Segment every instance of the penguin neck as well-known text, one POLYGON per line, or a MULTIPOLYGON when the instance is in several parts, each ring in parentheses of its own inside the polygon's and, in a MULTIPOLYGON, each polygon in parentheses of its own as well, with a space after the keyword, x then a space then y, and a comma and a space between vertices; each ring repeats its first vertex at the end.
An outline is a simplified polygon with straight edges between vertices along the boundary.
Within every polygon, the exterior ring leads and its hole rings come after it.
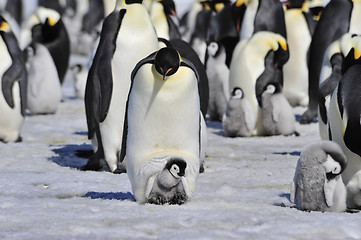
POLYGON ((125 0, 118 0, 116 1, 115 10, 119 10, 125 7, 126 5, 125 0))

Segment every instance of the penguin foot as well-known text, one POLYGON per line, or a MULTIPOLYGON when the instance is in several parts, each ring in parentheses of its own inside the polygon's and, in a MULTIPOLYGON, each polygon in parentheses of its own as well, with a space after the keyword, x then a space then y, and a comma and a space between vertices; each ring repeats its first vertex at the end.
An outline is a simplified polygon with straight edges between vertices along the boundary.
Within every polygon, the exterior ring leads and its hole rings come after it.
POLYGON ((302 124, 309 124, 317 120, 317 115, 318 115, 317 111, 311 110, 312 109, 307 109, 306 112, 304 112, 299 121, 301 125, 302 124))
POLYGON ((173 197, 169 203, 172 204, 176 204, 180 205, 183 204, 187 201, 187 197, 184 193, 180 192, 177 192, 174 197, 173 197))
POLYGON ((153 196, 148 199, 148 203, 153 204, 159 205, 163 205, 163 204, 167 203, 167 199, 164 197, 160 195, 156 195, 158 196, 153 196))
POLYGON ((82 171, 98 171, 103 168, 105 164, 105 160, 97 157, 97 154, 95 154, 89 158, 87 164, 82 167, 81 168, 82 171))
POLYGON ((205 170, 204 165, 205 164, 201 163, 199 171, 199 173, 204 173, 205 170))
POLYGON ((112 172, 115 174, 118 174, 127 173, 126 169, 122 169, 118 168, 112 172))
POLYGON ((94 154, 93 150, 76 150, 75 155, 76 156, 80 158, 89 158, 94 154))
POLYGON ((20 135, 17 140, 15 142, 17 143, 22 142, 22 137, 20 135))

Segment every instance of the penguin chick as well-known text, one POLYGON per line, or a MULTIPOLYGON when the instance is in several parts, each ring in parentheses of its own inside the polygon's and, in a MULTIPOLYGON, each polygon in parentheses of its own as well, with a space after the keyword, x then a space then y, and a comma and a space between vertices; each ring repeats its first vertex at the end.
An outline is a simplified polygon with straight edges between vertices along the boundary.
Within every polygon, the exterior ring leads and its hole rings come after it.
POLYGON ((321 211, 342 212, 346 210, 346 188, 343 182, 341 175, 347 164, 347 159, 341 148, 337 143, 330 141, 320 141, 306 146, 302 152, 297 164, 291 190, 291 202, 296 203, 296 205, 300 210, 307 211, 321 211))
POLYGON ((281 91, 281 86, 277 85, 269 84, 266 89, 262 94, 262 118, 264 130, 264 135, 290 135, 295 133, 295 118, 292 111, 292 108, 287 100, 281 91))
POLYGON ((222 120, 222 126, 227 137, 249 137, 251 136, 255 126, 255 120, 253 112, 252 107, 247 98, 244 98, 243 92, 241 88, 235 87, 231 93, 231 97, 227 105, 227 107, 222 120))
POLYGON ((183 204, 186 200, 186 195, 182 183, 181 184, 182 179, 185 175, 185 170, 188 164, 184 160, 180 159, 170 159, 167 163, 163 170, 157 175, 154 181, 153 186, 149 195, 148 200, 149 203, 160 204, 170 203, 171 204, 183 204))

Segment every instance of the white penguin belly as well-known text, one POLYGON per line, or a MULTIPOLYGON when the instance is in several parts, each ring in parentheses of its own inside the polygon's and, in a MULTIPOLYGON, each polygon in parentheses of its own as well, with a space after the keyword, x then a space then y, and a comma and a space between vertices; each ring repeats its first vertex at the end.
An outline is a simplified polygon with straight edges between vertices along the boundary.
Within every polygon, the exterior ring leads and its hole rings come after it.
POLYGON ((311 39, 310 33, 305 19, 301 11, 296 9, 294 10, 287 10, 285 13, 287 36, 288 43, 290 54, 289 60, 285 64, 283 68, 284 80, 283 93, 292 106, 298 105, 307 106, 308 102, 308 76, 307 55, 311 39))
POLYGON ((152 65, 148 64, 140 68, 135 79, 129 98, 128 115, 127 163, 127 173, 132 184, 133 192, 137 201, 144 202, 147 183, 150 177, 156 172, 160 172, 163 168, 166 162, 166 156, 180 157, 186 161, 187 165, 185 177, 189 186, 188 192, 192 192, 194 188, 200 165, 199 156, 199 129, 200 119, 199 98, 197 88, 197 81, 188 75, 194 74, 192 70, 187 68, 181 67, 178 71, 176 77, 170 76, 163 82, 162 78, 154 79, 153 74, 158 77, 152 65), (152 164, 155 158, 162 158, 162 164, 152 164), (151 76, 146 80, 140 76, 151 76))
MULTIPOLYGON (((22 126, 24 122, 24 118, 21 114, 20 91, 20 87, 17 81, 13 86, 12 91, 14 104, 14 108, 11 108, 7 103, 1 91, 0 96, 0 140, 6 142, 11 142, 16 141, 19 137, 22 126)), ((11 65, 12 61, 4 41, 0 37, 0 57, 1 61, 0 68, 0 92, 2 88, 2 79, 3 75, 11 65)))

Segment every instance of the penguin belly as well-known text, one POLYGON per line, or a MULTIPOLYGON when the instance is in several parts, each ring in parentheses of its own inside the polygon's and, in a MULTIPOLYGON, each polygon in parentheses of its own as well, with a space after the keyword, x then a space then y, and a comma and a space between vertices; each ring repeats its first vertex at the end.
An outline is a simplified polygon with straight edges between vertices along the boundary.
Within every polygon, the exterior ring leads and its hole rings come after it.
MULTIPOLYGON (((14 142, 18 140, 20 136, 20 132, 24 122, 24 118, 21 113, 20 88, 19 83, 15 82, 12 88, 12 92, 14 104, 14 108, 11 108, 7 103, 1 91, 0 92, 0 137, 0 141, 7 142, 14 142)), ((2 80, 3 75, 11 65, 12 61, 5 43, 1 37, 0 39, 0 57, 1 61, 0 66, 0 89, 2 89, 2 80)))
POLYGON ((138 71, 134 79, 128 102, 128 131, 126 155, 127 159, 127 171, 132 187, 134 196, 138 202, 143 203, 147 201, 146 194, 146 189, 150 178, 154 175, 162 171, 167 161, 172 157, 180 158, 187 163, 187 167, 185 171, 185 180, 183 186, 188 199, 194 190, 200 166, 199 138, 200 130, 200 114, 199 99, 197 87, 197 83, 192 70, 185 67, 178 68, 177 74, 170 76, 164 81, 151 64, 145 64, 138 71))
POLYGON ((148 14, 145 9, 138 6, 132 6, 138 4, 133 4, 126 7, 127 11, 119 31, 116 45, 118 45, 114 53, 112 63, 113 90, 108 113, 104 121, 100 123, 100 130, 104 151, 105 158, 108 164, 109 170, 112 172, 117 169, 119 154, 121 149, 123 136, 123 128, 126 108, 126 104, 131 82, 130 77, 133 69, 138 61, 158 49, 158 41, 153 28, 149 19, 136 17, 137 16, 147 16, 148 14))
POLYGON ((285 64, 283 68, 284 78, 283 93, 292 106, 298 106, 296 105, 307 106, 308 104, 308 75, 307 56, 309 47, 312 39, 304 16, 301 9, 292 9, 285 12, 286 27, 287 33, 287 38, 290 54, 289 60, 285 64))
POLYGON ((35 55, 29 59, 29 72, 28 79, 27 102, 27 107, 31 114, 52 114, 56 112, 60 104, 62 95, 60 82, 57 71, 53 60, 49 52, 46 47, 40 44, 36 44, 35 55))

